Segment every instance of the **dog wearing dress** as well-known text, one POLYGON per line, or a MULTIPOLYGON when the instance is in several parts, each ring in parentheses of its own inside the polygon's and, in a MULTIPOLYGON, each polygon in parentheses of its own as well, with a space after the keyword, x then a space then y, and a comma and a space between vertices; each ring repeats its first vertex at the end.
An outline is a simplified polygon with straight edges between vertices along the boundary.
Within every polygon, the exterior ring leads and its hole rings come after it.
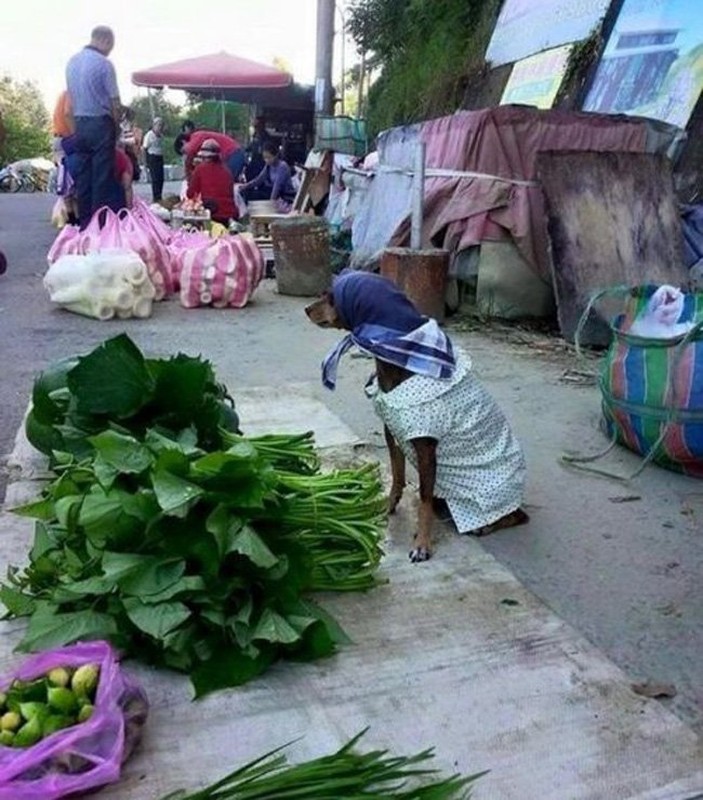
POLYGON ((525 476, 523 452, 500 407, 472 373, 470 357, 456 350, 434 320, 422 316, 403 292, 389 280, 370 273, 347 270, 335 278, 332 288, 305 309, 308 318, 318 326, 340 328, 350 332, 325 358, 322 365, 323 385, 334 390, 338 362, 343 354, 354 345, 373 356, 376 363, 375 381, 371 390, 375 411, 384 423, 384 434, 389 452, 392 478, 388 512, 394 513, 406 485, 406 459, 410 460, 418 471, 420 502, 410 558, 414 563, 428 560, 432 554, 432 529, 435 507, 444 502, 459 532, 480 535, 528 522, 528 516, 521 507, 525 476))

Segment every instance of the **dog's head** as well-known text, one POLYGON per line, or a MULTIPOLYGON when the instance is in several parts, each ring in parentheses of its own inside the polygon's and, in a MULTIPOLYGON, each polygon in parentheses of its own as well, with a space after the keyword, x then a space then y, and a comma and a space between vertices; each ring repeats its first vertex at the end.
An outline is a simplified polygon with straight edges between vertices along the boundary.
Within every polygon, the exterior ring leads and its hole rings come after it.
POLYGON ((342 329, 345 327, 339 314, 335 307, 333 293, 330 291, 325 291, 320 297, 305 308, 305 312, 312 323, 324 328, 338 328, 342 329))

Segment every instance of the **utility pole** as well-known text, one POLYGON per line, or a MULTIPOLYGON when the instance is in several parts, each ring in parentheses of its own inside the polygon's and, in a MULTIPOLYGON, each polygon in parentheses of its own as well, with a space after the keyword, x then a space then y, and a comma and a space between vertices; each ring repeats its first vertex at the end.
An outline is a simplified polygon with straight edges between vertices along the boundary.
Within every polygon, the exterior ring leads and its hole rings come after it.
POLYGON ((317 114, 332 115, 332 78, 335 0, 318 0, 317 5, 316 75, 315 92, 315 110, 317 114))

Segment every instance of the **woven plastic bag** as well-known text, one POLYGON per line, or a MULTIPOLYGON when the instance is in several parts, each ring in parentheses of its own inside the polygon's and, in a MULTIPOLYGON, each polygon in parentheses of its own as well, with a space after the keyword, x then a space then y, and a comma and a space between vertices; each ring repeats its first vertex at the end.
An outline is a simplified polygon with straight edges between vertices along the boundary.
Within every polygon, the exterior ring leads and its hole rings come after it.
POLYGON ((630 290, 623 313, 612 322, 613 340, 604 360, 600 378, 604 427, 613 440, 663 467, 703 479, 703 293, 690 293, 682 296, 680 313, 668 326, 675 335, 663 338, 658 327, 647 336, 637 335, 638 323, 651 308, 651 302, 658 290, 657 286, 644 286, 630 290))
POLYGON ((105 641, 78 644, 40 653, 26 660, 12 677, 0 683, 0 689, 6 690, 13 679, 33 680, 58 667, 78 667, 85 664, 99 664, 100 674, 93 714, 86 722, 53 733, 31 747, 23 749, 0 746, 0 800, 57 800, 76 793, 82 793, 119 780, 122 765, 129 757, 138 743, 148 714, 148 701, 142 688, 124 673, 111 646, 105 641))
POLYGON ((187 308, 212 305, 217 308, 231 307, 236 308, 244 307, 252 297, 263 276, 264 270, 264 257, 249 233, 233 236, 224 236, 181 250, 177 257, 180 261, 180 303, 187 308))

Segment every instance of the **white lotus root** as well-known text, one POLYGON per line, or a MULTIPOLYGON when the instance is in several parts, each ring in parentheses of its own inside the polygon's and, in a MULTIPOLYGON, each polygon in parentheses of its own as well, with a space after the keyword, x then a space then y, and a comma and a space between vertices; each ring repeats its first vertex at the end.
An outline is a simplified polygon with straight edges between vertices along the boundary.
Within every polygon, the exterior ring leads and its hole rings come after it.
POLYGON ((143 261, 132 250, 106 249, 84 255, 64 255, 51 265, 44 278, 44 285, 49 292, 51 301, 72 312, 102 320, 109 320, 116 316, 121 319, 150 317, 152 308, 152 302, 164 293, 163 279, 159 274, 160 286, 155 286, 143 261))

